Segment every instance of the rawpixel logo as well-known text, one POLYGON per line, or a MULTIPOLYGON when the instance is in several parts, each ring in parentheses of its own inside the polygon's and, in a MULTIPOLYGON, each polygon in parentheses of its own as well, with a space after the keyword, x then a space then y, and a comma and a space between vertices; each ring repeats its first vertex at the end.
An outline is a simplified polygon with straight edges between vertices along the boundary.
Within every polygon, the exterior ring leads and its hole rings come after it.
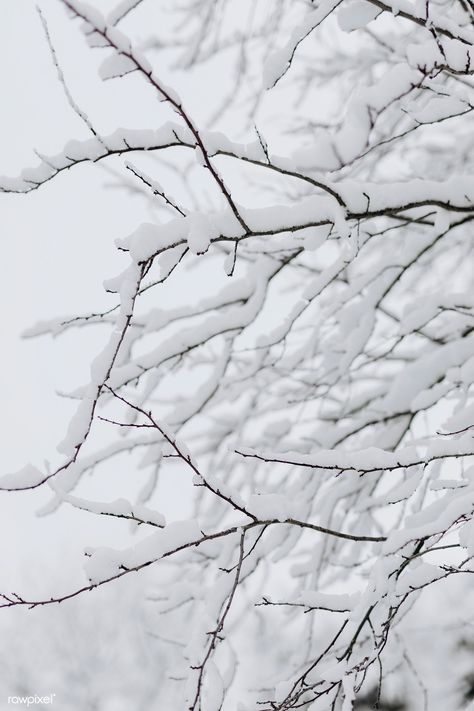
POLYGON ((8 696, 8 704, 21 705, 26 705, 28 708, 30 705, 41 704, 45 705, 48 704, 52 704, 56 695, 54 692, 46 696, 40 696, 36 695, 32 696, 8 696))

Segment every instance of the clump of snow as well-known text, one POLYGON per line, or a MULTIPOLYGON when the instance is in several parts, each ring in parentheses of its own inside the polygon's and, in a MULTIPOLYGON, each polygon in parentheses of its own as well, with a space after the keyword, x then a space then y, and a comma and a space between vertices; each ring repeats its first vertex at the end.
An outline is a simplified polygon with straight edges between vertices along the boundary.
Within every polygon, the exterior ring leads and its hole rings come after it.
POLYGON ((201 213, 195 213, 189 216, 189 230, 187 240, 190 251, 197 255, 205 253, 208 250, 211 240, 217 236, 218 232, 210 219, 205 215, 201 213))
POLYGON ((19 489, 37 486, 39 484, 45 479, 45 475, 32 464, 26 464, 23 468, 16 472, 7 474, 0 476, 0 489, 19 489))
POLYGON ((103 61, 99 68, 99 76, 104 80, 111 79, 122 76, 136 69, 136 65, 134 61, 124 54, 119 54, 114 52, 112 55, 103 60, 103 61))
POLYGON ((276 520, 283 522, 291 518, 297 517, 299 513, 299 507, 285 496, 277 494, 254 494, 249 497, 247 505, 247 510, 254 515, 260 520, 276 520))
POLYGON ((339 10, 338 17, 338 22, 340 27, 343 31, 350 32, 364 27, 377 17, 381 12, 380 8, 364 0, 356 0, 344 6, 339 10))

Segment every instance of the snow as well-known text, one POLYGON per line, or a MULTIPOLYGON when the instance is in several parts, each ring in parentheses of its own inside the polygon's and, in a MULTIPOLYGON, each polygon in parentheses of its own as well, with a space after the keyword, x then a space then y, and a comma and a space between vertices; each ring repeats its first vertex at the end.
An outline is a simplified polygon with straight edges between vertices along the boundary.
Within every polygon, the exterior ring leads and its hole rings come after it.
MULTIPOLYGON (((117 388, 149 370, 157 367, 162 363, 178 355, 184 350, 193 350, 203 343, 219 335, 224 331, 227 332, 244 327, 255 318, 261 307, 265 297, 268 276, 274 272, 275 266, 272 261, 258 260, 249 276, 254 279, 252 294, 244 304, 238 304, 228 309, 223 313, 217 313, 206 318, 202 323, 182 331, 179 337, 173 336, 163 340, 158 346, 132 360, 126 365, 119 367, 115 367, 110 379, 111 388, 117 388)), ((186 218, 182 218, 179 223, 184 223, 186 218)))
POLYGON ((292 31, 289 39, 284 47, 271 53, 264 64, 263 73, 263 84, 266 89, 272 88, 288 69, 297 47, 307 35, 311 33, 314 28, 321 24, 340 3, 342 0, 324 0, 317 9, 307 13, 304 19, 292 31))
POLYGON ((107 37, 110 41, 120 52, 127 53, 131 53, 131 44, 129 39, 121 30, 116 27, 112 27, 108 26, 106 33, 107 37))
POLYGON ((90 30, 86 35, 86 41, 89 47, 94 48, 109 47, 110 45, 106 37, 99 32, 95 31, 90 32, 90 30))
MULTIPOLYGON (((199 128, 199 134, 178 122, 159 123, 162 114, 180 114, 174 78, 161 64, 156 76, 145 55, 131 48, 130 39, 113 26, 102 30, 117 49, 94 52, 105 80, 139 68, 159 85, 156 126, 150 115, 123 118, 146 128, 118 127, 108 133, 70 142, 54 156, 39 156, 39 165, 2 182, 2 190, 29 191, 65 172, 64 180, 53 183, 66 189, 75 164, 105 160, 113 170, 124 168, 124 153, 143 152, 134 169, 155 191, 177 195, 185 216, 140 207, 112 236, 126 267, 103 283, 114 307, 106 316, 76 319, 82 325, 105 323, 86 383, 72 392, 79 404, 59 451, 67 456, 50 482, 53 496, 40 513, 46 514, 64 504, 80 509, 83 519, 131 528, 138 534, 121 551, 111 547, 88 548, 85 572, 94 586, 168 558, 150 579, 155 591, 153 631, 172 651, 162 659, 181 695, 195 693, 196 669, 205 660, 201 705, 216 711, 224 704, 232 708, 241 639, 260 641, 268 654, 247 685, 284 697, 294 682, 295 670, 310 664, 327 645, 334 628, 348 620, 335 648, 311 672, 308 683, 343 682, 345 709, 353 708, 355 684, 364 679, 364 690, 371 685, 388 619, 406 594, 399 617, 403 621, 417 591, 449 576, 451 564, 474 550, 474 306, 469 276, 474 181, 465 158, 470 152, 468 76, 458 76, 474 62, 471 32, 459 7, 431 6, 428 22, 424 3, 398 0, 376 21, 381 9, 363 0, 325 0, 314 6, 282 3, 282 13, 259 27, 260 10, 255 10, 255 35, 241 50, 250 57, 258 45, 258 59, 266 58, 264 79, 268 87, 287 74, 286 84, 305 89, 293 113, 293 89, 285 94, 283 85, 266 98, 293 116, 287 135, 263 104, 257 108, 265 135, 281 154, 268 156, 253 132, 233 127, 259 80, 246 81, 247 58, 242 59, 243 81, 227 106, 230 135, 199 128), (134 494, 97 495, 86 474, 105 464, 122 468, 126 453, 141 477, 134 494), (204 658, 214 629, 236 584, 235 572, 241 561, 241 579, 229 619, 219 632, 217 654, 204 658), (155 414, 158 427, 140 430, 138 413, 115 400, 105 386, 155 414), (218 167, 249 232, 239 223, 230 204, 205 167, 209 155, 218 167), (115 416, 124 426, 95 425, 103 405, 121 411, 115 416), (313 622, 318 632, 308 646, 288 644, 292 634, 299 641, 313 622), (194 520, 175 521, 174 506, 185 508, 192 503, 194 520), (336 656, 354 642, 349 661, 337 662, 336 656), (263 593, 281 604, 253 606, 263 593), (325 116, 326 93, 340 100, 325 116), (153 162, 160 161, 159 182, 154 178, 153 162), (240 561, 240 543, 245 535, 244 560, 240 561), (350 536, 324 535, 324 528, 350 536), (411 13, 419 23, 395 15, 411 13), (304 522, 320 532, 305 533, 304 522)), ((172 48, 178 67, 207 72, 217 55, 226 73, 228 57, 225 11, 215 43, 172 48)), ((399 682, 406 666, 401 623, 384 648, 383 674, 399 682)), ((37 468, 30 466, 1 478, 0 488, 35 486, 45 478, 37 468)), ((90 46, 108 46, 91 24, 104 29, 103 17, 89 8, 84 29, 90 46)), ((27 336, 73 329, 71 317, 42 321, 27 336)), ((144 35, 136 28, 148 11, 144 2, 129 23, 144 52, 155 50, 146 30, 144 35)), ((149 82, 122 81, 123 88, 154 94, 149 82)), ((121 0, 107 21, 114 24, 132 4, 121 0)), ((235 16, 230 47, 240 41, 239 12, 235 16)), ((158 701, 164 708, 184 707, 183 699, 158 701)), ((121 88, 115 83, 103 88, 111 97, 121 88)), ((330 697, 314 702, 315 709, 331 703, 330 697)), ((241 705, 255 708, 261 696, 241 705)), ((207 105, 198 123, 205 125, 207 105)))
MULTIPOLYGON (((40 165, 23 171, 20 178, 0 178, 0 190, 7 191, 29 192, 38 183, 44 183, 59 172, 75 164, 85 161, 95 161, 108 156, 113 152, 118 152, 136 149, 141 150, 158 149, 165 146, 181 144, 189 145, 193 143, 193 137, 189 129, 181 125, 166 121, 159 129, 143 129, 117 128, 113 133, 96 138, 69 141, 61 152, 55 155, 44 156, 40 165)), ((113 55, 109 58, 111 67, 116 66, 115 60, 118 55, 113 55)))
POLYGON ((58 487, 54 486, 54 490, 61 500, 77 508, 97 514, 139 519, 140 520, 158 527, 164 527, 166 523, 165 517, 160 513, 140 504, 134 504, 124 499, 118 499, 110 503, 91 501, 68 494, 62 492, 58 487))
POLYGON ((348 673, 343 676, 342 681, 342 685, 344 696, 341 711, 350 711, 354 708, 353 703, 356 698, 355 685, 356 687, 356 679, 354 675, 348 673))
POLYGON ((436 566, 419 561, 418 560, 418 565, 412 565, 410 571, 402 575, 396 585, 396 594, 401 597, 413 590, 428 585, 439 578, 443 575, 443 571, 436 566))
POLYGON ((337 469, 345 471, 374 471, 385 468, 399 468, 409 466, 418 461, 418 455, 414 447, 399 450, 395 453, 386 451, 375 447, 371 447, 360 451, 344 452, 320 449, 314 453, 307 455, 295 452, 279 452, 257 451, 247 447, 240 447, 238 451, 247 456, 257 456, 270 461, 282 461, 292 464, 323 469, 337 469))
POLYGON ((118 2, 116 0, 114 9, 109 12, 107 16, 107 25, 115 25, 129 10, 133 9, 137 2, 137 0, 121 0, 118 2))
POLYGON ((280 452, 256 450, 248 447, 239 446, 237 452, 246 457, 256 457, 269 462, 279 462, 317 469, 333 469, 348 472, 375 472, 385 469, 390 470, 410 468, 419 464, 428 463, 433 459, 438 459, 461 456, 469 456, 474 455, 474 442, 472 436, 468 434, 454 440, 449 440, 445 438, 431 441, 427 444, 403 447, 394 452, 375 447, 368 447, 362 450, 346 451, 341 451, 318 449, 309 454, 288 451, 280 452))
POLYGON ((458 535, 459 545, 466 549, 470 557, 474 554, 474 528, 473 519, 471 519, 461 527, 458 535))
MULTIPOLYGON (((157 439, 156 434, 136 437, 123 438, 99 449, 87 455, 82 455, 80 461, 71 462, 65 471, 63 471, 48 481, 52 488, 59 487, 59 493, 55 493, 54 498, 40 508, 39 515, 46 515, 57 509, 63 500, 64 494, 73 490, 87 472, 91 471, 102 462, 118 456, 123 453, 149 447, 156 453, 157 439)), ((161 449, 162 439, 160 439, 160 447, 161 449)))
POLYGON ((474 48, 456 39, 446 38, 443 42, 443 47, 448 64, 453 70, 462 72, 467 70, 472 64, 474 57, 474 48))
POLYGON ((189 216, 189 231, 187 239, 188 246, 191 252, 195 254, 202 254, 207 251, 212 240, 216 238, 219 234, 218 230, 214 226, 208 217, 199 213, 194 213, 189 216))
POLYGON ((474 308, 474 300, 471 294, 466 292, 456 293, 435 292, 430 295, 427 294, 422 305, 415 307, 406 308, 400 322, 399 332, 404 335, 420 328, 437 316, 443 309, 457 309, 468 310, 474 308))
POLYGON ((438 209, 435 220, 435 230, 440 233, 444 233, 449 229, 450 225, 450 219, 449 214, 446 210, 438 209))
POLYGON ((99 583, 117 574, 123 569, 138 568, 167 556, 174 551, 190 546, 201 541, 203 535, 197 522, 193 520, 170 522, 166 527, 149 536, 132 547, 126 550, 118 551, 108 548, 87 549, 87 558, 84 568, 88 579, 95 584, 99 583))
POLYGON ((117 316, 116 325, 103 349, 91 364, 91 379, 84 396, 69 424, 66 436, 58 446, 58 451, 72 459, 83 444, 89 434, 97 401, 101 394, 102 389, 110 373, 119 352, 128 318, 133 313, 133 303, 140 282, 141 274, 138 266, 132 263, 112 285, 119 290, 121 299, 120 309, 117 316))
POLYGON ((246 505, 246 509, 252 514, 262 521, 273 520, 277 520, 283 522, 290 518, 297 518, 299 513, 299 507, 294 502, 290 501, 284 496, 276 494, 253 494, 249 499, 246 505))
MULTIPOLYGON (((420 81, 420 73, 401 63, 394 66, 370 87, 364 87, 354 91, 347 103, 344 120, 340 129, 335 134, 325 130, 317 131, 311 145, 293 152, 292 160, 295 167, 300 170, 314 169, 323 170, 336 170, 342 164, 350 163, 366 149, 372 127, 371 111, 380 111, 389 104, 410 91, 411 87, 420 81)), ((364 191, 370 194, 370 207, 373 208, 371 190, 359 185, 359 194, 362 199, 364 191)), ((355 209, 365 210, 367 206, 366 197, 363 206, 355 209)), ((339 183, 336 189, 344 196, 339 183)), ((384 197, 390 197, 386 191, 384 197)))
POLYGON ((356 510, 362 512, 368 508, 392 505, 409 499, 418 489, 422 480, 423 475, 422 471, 411 471, 404 481, 395 483, 385 494, 369 496, 366 500, 362 499, 360 503, 356 505, 356 510))
POLYGON ((224 698, 224 683, 218 668, 212 660, 206 664, 206 680, 205 691, 203 696, 206 709, 210 711, 219 711, 221 710, 224 698))
POLYGON ((117 54, 115 53, 103 60, 99 69, 99 76, 104 80, 111 79, 122 76, 136 69, 136 65, 134 61, 124 54, 117 54))
POLYGON ((275 687, 275 699, 278 700, 285 699, 290 692, 293 686, 293 681, 283 681, 278 683, 275 687))
POLYGON ((450 529, 459 518, 467 514, 471 516, 474 508, 474 495, 471 489, 463 488, 446 493, 442 498, 427 506, 420 512, 409 517, 406 521, 406 527, 399 531, 392 532, 383 547, 386 554, 395 552, 412 541, 431 536, 450 529))
MULTIPOLYGON (((452 116, 458 115, 470 110, 469 104, 461 100, 454 97, 436 97, 429 100, 427 104, 422 109, 409 112, 412 117, 419 123, 433 123, 438 122, 452 116)), ((439 224, 435 227, 440 230, 439 224)))
POLYGON ((343 31, 348 32, 363 28, 377 17, 381 13, 381 9, 364 0, 354 0, 347 5, 342 7, 337 14, 339 26, 343 31))
POLYGON ((265 63, 263 70, 263 86, 267 89, 272 88, 277 82, 282 75, 286 72, 290 65, 290 61, 288 56, 288 52, 284 49, 272 52, 271 58, 270 56, 265 63))
POLYGON ((474 403, 463 407, 461 411, 455 413, 445 420, 442 428, 447 432, 453 432, 462 430, 466 428, 474 428, 474 403))
POLYGON ((78 14, 90 23, 94 27, 98 30, 104 31, 106 26, 104 18, 100 11, 95 8, 87 2, 76 0, 68 0, 69 4, 75 9, 76 9, 78 14))
POLYGON ((41 483, 45 478, 45 474, 44 474, 32 464, 27 464, 18 471, 13 473, 0 475, 0 489, 21 489, 30 487, 34 487, 41 483))
POLYGON ((117 552, 109 548, 104 547, 92 550, 88 549, 85 551, 87 558, 84 568, 86 575, 91 584, 97 585, 106 580, 115 577, 120 574, 121 568, 120 556, 117 552))
MULTIPOLYGON (((205 480, 206 484, 215 491, 224 496, 235 505, 243 508, 245 505, 244 500, 237 487, 230 484, 222 479, 212 474, 206 473, 205 480)), ((197 483, 203 483, 200 479, 197 483)))
POLYGON ((206 381, 181 403, 176 403, 171 414, 167 418, 170 424, 175 424, 187 421, 191 417, 196 413, 199 412, 208 400, 218 388, 219 384, 224 377, 230 356, 230 343, 225 343, 220 355, 215 361, 215 367, 206 381))
POLYGON ((470 481, 463 479, 458 480, 450 479, 439 479, 430 483, 430 489, 433 491, 439 491, 447 489, 453 489, 462 488, 468 485, 470 481))
POLYGON ((406 54, 408 62, 412 67, 416 67, 425 68, 429 71, 436 67, 444 64, 444 58, 437 44, 432 38, 416 44, 409 44, 406 49, 406 54))
POLYGON ((417 394, 423 391, 430 386, 435 385, 440 378, 444 377, 449 369, 461 366, 472 353, 474 345, 474 333, 464 338, 455 340, 432 351, 421 357, 414 363, 407 366, 394 380, 389 390, 383 400, 383 407, 387 413, 403 411, 410 408, 414 411, 418 408, 414 406, 421 404, 415 400, 417 394))
POLYGON ((311 590, 305 590, 298 595, 297 601, 309 607, 342 612, 350 611, 359 602, 359 595, 355 593, 353 594, 329 594, 311 590))

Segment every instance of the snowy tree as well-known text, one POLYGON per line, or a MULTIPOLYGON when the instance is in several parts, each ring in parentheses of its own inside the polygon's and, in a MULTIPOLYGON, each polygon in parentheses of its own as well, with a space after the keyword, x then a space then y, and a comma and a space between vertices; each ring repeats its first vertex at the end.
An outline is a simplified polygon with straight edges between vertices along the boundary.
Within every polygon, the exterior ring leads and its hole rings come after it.
MULTIPOLYGON (((88 4, 73 0, 54 0, 40 11, 38 21, 66 100, 82 125, 83 134, 17 177, 1 179, 2 192, 24 194, 18 209, 27 209, 28 194, 89 164, 92 171, 104 166, 114 175, 117 199, 142 198, 151 217, 130 234, 112 235, 124 265, 120 275, 104 275, 111 306, 103 311, 63 316, 36 324, 27 336, 76 332, 79 341, 92 325, 103 338, 86 383, 71 393, 78 406, 59 448, 62 459, 48 470, 31 465, 0 478, 3 493, 50 487, 48 513, 65 504, 89 514, 131 521, 138 529, 135 543, 127 549, 87 548, 84 586, 42 599, 3 590, 1 607, 54 605, 149 568, 159 571, 152 587, 169 678, 157 689, 156 708, 214 711, 237 708, 269 711, 434 708, 430 687, 410 650, 407 622, 417 616, 432 592, 474 571, 474 440, 474 343, 473 246, 474 194, 472 126, 474 54, 474 8, 470 1, 351 0, 267 1, 194 0, 158 8, 148 0, 88 4), (54 39, 70 22, 83 37, 82 52, 93 55, 99 78, 119 91, 123 105, 138 95, 133 124, 100 129, 100 98, 83 107, 65 70, 54 39), (86 497, 85 474, 110 463, 131 473, 148 472, 133 502, 112 491, 105 502, 86 497), (171 474, 174 495, 189 502, 190 516, 174 521, 155 492, 161 477, 171 474)), ((439 601, 426 616, 427 630, 447 612, 439 601)), ((466 588, 459 584, 459 607, 465 609, 466 588)), ((467 692, 445 706, 469 703, 467 692)), ((456 639, 467 648, 474 642, 460 633, 456 639)))

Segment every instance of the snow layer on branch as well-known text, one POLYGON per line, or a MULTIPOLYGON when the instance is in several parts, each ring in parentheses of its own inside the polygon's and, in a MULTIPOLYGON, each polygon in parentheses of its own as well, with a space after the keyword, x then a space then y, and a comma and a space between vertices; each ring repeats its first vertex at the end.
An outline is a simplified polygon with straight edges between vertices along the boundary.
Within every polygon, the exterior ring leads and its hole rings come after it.
POLYGON ((24 170, 18 178, 0 177, 0 191, 27 192, 35 188, 39 184, 46 182, 62 171, 69 168, 73 165, 85 161, 95 161, 113 154, 136 150, 143 150, 158 149, 169 146, 193 144, 193 136, 187 128, 172 122, 168 122, 158 129, 133 129, 119 128, 108 136, 94 137, 79 141, 75 140, 69 141, 61 152, 55 155, 42 157, 42 161, 37 167, 24 170))
POLYGON ((423 300, 423 304, 415 308, 411 306, 404 311, 399 327, 400 334, 405 335, 410 333, 420 328, 429 322, 439 314, 444 309, 461 309, 465 310, 474 309, 474 295, 465 292, 449 294, 441 293, 436 293, 430 296, 426 295, 423 300))
POLYGON ((155 308, 150 310, 143 318, 144 322, 144 329, 145 333, 161 330, 175 321, 206 313, 210 311, 218 309, 223 306, 240 300, 244 301, 250 297, 254 286, 254 281, 250 278, 244 277, 244 278, 232 280, 232 282, 228 283, 214 296, 204 299, 197 305, 193 304, 190 306, 170 308, 155 308))
POLYGON ((147 370, 158 367, 164 362, 184 352, 195 348, 226 332, 243 328, 251 323, 261 309, 265 296, 269 276, 274 272, 275 263, 265 257, 256 261, 249 275, 253 283, 253 289, 251 297, 243 304, 236 305, 226 310, 212 315, 198 325, 182 330, 179 337, 173 336, 165 340, 156 348, 130 361, 127 365, 116 367, 111 377, 111 387, 116 388, 140 376, 147 370))
POLYGON ((400 577, 396 586, 396 594, 401 597, 414 590, 427 585, 443 577, 444 571, 436 566, 426 563, 418 562, 418 565, 412 565, 410 570, 400 577))
POLYGON ((406 49, 406 55, 409 65, 415 68, 425 69, 427 71, 431 71, 437 66, 442 66, 445 60, 438 45, 432 38, 419 43, 413 44, 409 44, 406 49))
POLYGON ((97 401, 100 396, 103 386, 111 371, 117 357, 129 319, 133 311, 133 302, 139 286, 141 277, 141 270, 133 263, 120 277, 117 287, 119 291, 121 303, 114 330, 110 334, 107 344, 91 364, 91 379, 84 396, 75 414, 71 420, 65 437, 58 447, 58 451, 72 459, 85 440, 90 430, 97 401))
POLYGON ((202 254, 207 251, 212 240, 219 236, 220 232, 209 217, 201 213, 195 213, 188 216, 189 228, 187 240, 190 251, 196 254, 202 254))
POLYGON ((214 131, 201 131, 200 136, 207 153, 211 155, 220 153, 258 161, 262 160, 266 162, 266 156, 259 141, 255 141, 243 144, 232 140, 226 135, 220 132, 214 131))
MULTIPOLYGON (((56 336, 62 333, 75 325, 80 325, 82 321, 75 316, 70 314, 52 319, 38 321, 32 326, 24 330, 21 334, 23 338, 32 338, 48 334, 56 336)), ((95 323, 108 324, 113 322, 113 317, 100 314, 95 315, 86 315, 87 323, 95 323)))
MULTIPOLYGON (((161 225, 144 223, 129 237, 119 242, 120 247, 129 250, 133 259, 138 262, 146 260, 157 253, 180 244, 187 240, 190 247, 196 252, 205 251, 208 245, 208 239, 212 240, 220 237, 233 238, 242 236, 243 230, 231 209, 212 213, 207 216, 192 215, 174 219, 161 225)), ((262 234, 292 230, 307 223, 325 224, 334 223, 340 235, 346 236, 348 232, 345 211, 333 197, 311 196, 294 205, 276 205, 264 208, 248 209, 240 209, 242 216, 253 233, 262 234)))
MULTIPOLYGON (((146 260, 155 254, 179 245, 188 240, 193 226, 193 218, 187 217, 177 218, 161 225, 157 225, 150 223, 144 223, 129 237, 119 243, 122 248, 129 249, 132 258, 137 262, 146 260)), ((213 233, 225 234, 235 237, 241 235, 242 229, 232 212, 230 210, 212 214, 213 233)), ((194 241, 191 236, 191 243, 195 248, 204 246, 204 239, 194 241)))
POLYGON ((450 416, 444 423, 444 428, 449 432, 458 431, 469 428, 474 428, 474 403, 463 407, 461 411, 450 416))
POLYGON ((448 371, 447 376, 450 381, 458 384, 459 385, 467 386, 471 385, 474 381, 474 356, 472 356, 461 366, 456 368, 452 368, 448 371))
POLYGON ((33 465, 27 463, 23 468, 16 472, 7 474, 0 476, 0 489, 19 488, 34 487, 44 480, 45 475, 33 465))
POLYGON ((404 528, 400 530, 391 532, 386 543, 383 544, 384 553, 389 554, 395 552, 412 541, 435 535, 447 531, 461 519, 465 516, 470 520, 474 510, 474 494, 472 486, 447 491, 444 496, 406 519, 404 528))
POLYGON ((197 521, 191 520, 170 523, 163 529, 151 535, 131 548, 123 551, 118 551, 107 548, 100 548, 87 551, 88 557, 84 567, 88 579, 93 583, 98 583, 119 573, 121 569, 139 568, 149 562, 156 561, 169 554, 201 540, 203 536, 197 521))
POLYGON ((162 438, 157 437, 156 430, 152 435, 148 435, 131 438, 123 438, 104 447, 86 456, 81 457, 80 461, 72 462, 67 469, 63 471, 51 480, 54 484, 52 488, 59 487, 60 494, 55 493, 53 498, 38 510, 38 515, 45 515, 50 513, 57 509, 61 504, 65 493, 72 491, 77 485, 84 474, 100 464, 125 452, 133 451, 138 448, 145 448, 149 447, 156 452, 156 445, 162 445, 162 438))
MULTIPOLYGON (((106 136, 94 137, 79 141, 71 140, 60 153, 50 156, 41 156, 41 163, 36 167, 25 169, 19 178, 0 177, 0 190, 26 192, 49 180, 59 172, 83 161, 95 161, 112 154, 124 151, 158 149, 175 145, 194 146, 194 138, 190 130, 184 126, 168 122, 159 129, 131 129, 119 128, 113 133, 106 136)), ((202 132, 202 138, 210 153, 228 153, 238 157, 257 161, 265 158, 259 143, 240 144, 232 141, 222 134, 213 132, 202 132)), ((109 78, 131 70, 131 65, 125 66, 124 61, 131 62, 125 56, 114 54, 103 62, 103 78, 109 78)), ((97 32, 87 37, 101 37, 97 32)))
POLYGON ((409 92, 413 86, 419 83, 422 76, 419 71, 412 69, 405 64, 397 64, 375 83, 369 87, 363 87, 356 90, 348 102, 345 116, 341 129, 334 135, 328 131, 319 131, 311 145, 297 150, 293 156, 294 163, 300 169, 316 168, 322 170, 335 170, 352 161, 362 153, 368 145, 369 136, 373 125, 372 112, 378 113, 391 103, 409 92))
POLYGON ((401 210, 405 205, 405 209, 414 204, 432 204, 441 203, 450 209, 470 209, 474 207, 474 179, 470 176, 452 176, 447 181, 438 181, 418 179, 409 180, 405 182, 381 183, 356 183, 352 181, 345 181, 337 184, 339 192, 351 212, 363 212, 390 211, 396 209, 401 210), (367 193, 368 198, 363 195, 367 193))
POLYGON ((107 25, 114 25, 133 8, 137 4, 137 0, 121 0, 115 4, 115 8, 108 13, 107 18, 107 25))
POLYGON ((239 447, 238 452, 247 457, 256 457, 270 462, 275 461, 291 464, 311 467, 317 469, 334 469, 343 471, 368 472, 377 471, 385 469, 389 470, 406 468, 438 458, 462 456, 469 456, 474 454, 474 439, 469 435, 465 435, 457 440, 435 440, 427 445, 411 446, 401 448, 394 452, 388 451, 375 447, 351 451, 341 451, 320 449, 309 454, 305 454, 298 452, 279 452, 259 451, 244 447, 239 447))
POLYGON ((126 34, 116 27, 108 27, 106 33, 111 42, 120 52, 125 53, 131 53, 131 45, 130 40, 126 34))
POLYGON ((308 13, 304 19, 298 26, 294 28, 285 46, 281 49, 271 53, 265 63, 263 71, 263 81, 265 88, 269 89, 274 86, 277 82, 286 72, 290 65, 296 50, 301 41, 316 27, 323 22, 340 3, 342 0, 324 0, 318 8, 308 13))
POLYGON ((105 59, 104 59, 99 68, 99 76, 104 80, 112 79, 118 77, 120 77, 135 70, 136 66, 135 62, 124 54, 119 54, 115 53, 105 59))
POLYGON ((392 14, 396 16, 402 11, 410 16, 417 19, 428 26, 433 25, 449 32, 470 44, 474 44, 474 33, 444 15, 444 5, 441 12, 435 9, 430 7, 429 22, 427 22, 426 15, 425 2, 421 1, 415 2, 411 0, 386 0, 385 4, 391 8, 392 14))
POLYGON ((81 0, 68 0, 70 6, 77 10, 77 13, 84 18, 95 28, 103 32, 106 27, 104 18, 100 11, 95 8, 90 4, 81 0))
POLYGON ((53 487, 60 499, 77 508, 101 515, 107 515, 135 519, 160 527, 164 527, 166 523, 165 517, 160 513, 139 504, 134 505, 130 502, 124 499, 118 499, 109 503, 92 501, 77 497, 61 492, 57 487, 53 487))
POLYGON ((91 31, 89 26, 85 34, 87 43, 90 48, 95 48, 110 47, 110 44, 106 37, 97 31, 91 31))
POLYGON ((408 45, 406 49, 406 56, 410 66, 423 69, 425 71, 431 71, 437 67, 443 67, 447 66, 454 71, 463 72, 468 71, 474 58, 474 48, 458 40, 445 37, 438 37, 436 42, 433 38, 414 44, 408 45))
POLYGON ((218 389, 219 384, 224 376, 229 360, 230 354, 230 343, 227 342, 218 358, 215 361, 214 366, 205 382, 191 393, 188 394, 184 401, 176 404, 172 412, 167 418, 169 424, 177 424, 185 421, 200 410, 208 400, 218 389))
MULTIPOLYGON (((205 481, 214 491, 218 492, 238 506, 243 507, 245 506, 244 501, 239 492, 237 486, 233 486, 222 479, 212 474, 206 474, 205 481)), ((202 484, 202 478, 196 474, 192 482, 196 485, 202 484)))
POLYGON ((297 518, 301 512, 301 507, 293 501, 290 500, 285 496, 277 494, 253 494, 249 499, 246 507, 248 511, 254 515, 260 520, 277 520, 281 522, 285 521, 290 518, 297 518))
POLYGON ((350 594, 329 594, 311 590, 304 590, 297 598, 298 602, 312 608, 318 608, 342 612, 351 611, 359 601, 360 596, 358 593, 350 594))
POLYGON ((455 39, 444 38, 442 43, 447 63, 451 69, 462 72, 467 71, 471 68, 474 60, 474 47, 455 39))
MULTIPOLYGON (((465 175, 453 177, 445 181, 433 181, 417 179, 404 182, 384 183, 376 183, 345 181, 330 186, 335 188, 343 199, 348 211, 358 213, 407 209, 414 204, 440 204, 452 209, 468 210, 474 207, 474 178, 465 175)), ((333 223, 342 236, 348 236, 349 230, 345 223, 346 211, 333 197, 314 195, 289 206, 278 205, 257 209, 241 209, 242 214, 252 230, 257 233, 263 233, 298 228, 306 223, 321 225, 333 223)))
POLYGON ((386 494, 368 496, 355 505, 355 511, 361 512, 374 507, 382 507, 395 504, 409 499, 417 490, 423 478, 423 472, 412 471, 403 482, 397 482, 386 494))
POLYGON ((409 410, 416 411, 420 406, 418 398, 428 388, 435 384, 446 375, 450 368, 461 366, 471 356, 474 346, 474 333, 436 348, 432 351, 420 356, 415 362, 408 365, 397 375, 382 402, 383 407, 387 414, 409 410))
POLYGON ((343 31, 350 32, 364 27, 377 17, 381 12, 380 8, 364 0, 354 0, 347 5, 341 8, 338 13, 338 21, 339 25, 343 31))
POLYGON ((263 234, 274 231, 282 232, 286 229, 291 229, 310 223, 322 224, 333 223, 339 228, 342 233, 347 234, 347 228, 345 224, 346 212, 333 197, 319 196, 315 195, 304 199, 293 205, 275 205, 264 208, 242 210, 242 214, 252 231, 263 234))
POLYGON ((211 659, 206 665, 206 670, 203 693, 204 707, 210 711, 220 711, 224 700, 224 694, 225 690, 224 685, 224 681, 218 668, 214 662, 211 659))
POLYGON ((458 115, 470 110, 469 104, 455 97, 434 97, 421 109, 407 112, 419 123, 425 124, 438 122, 447 118, 458 115))
POLYGON ((460 546, 467 549, 469 556, 474 556, 474 519, 470 518, 460 529, 458 538, 460 546))
POLYGON ((84 565, 84 569, 88 579, 91 584, 99 584, 105 580, 118 576, 121 571, 120 553, 110 548, 104 548, 93 549, 86 549, 85 553, 88 558, 84 565))

